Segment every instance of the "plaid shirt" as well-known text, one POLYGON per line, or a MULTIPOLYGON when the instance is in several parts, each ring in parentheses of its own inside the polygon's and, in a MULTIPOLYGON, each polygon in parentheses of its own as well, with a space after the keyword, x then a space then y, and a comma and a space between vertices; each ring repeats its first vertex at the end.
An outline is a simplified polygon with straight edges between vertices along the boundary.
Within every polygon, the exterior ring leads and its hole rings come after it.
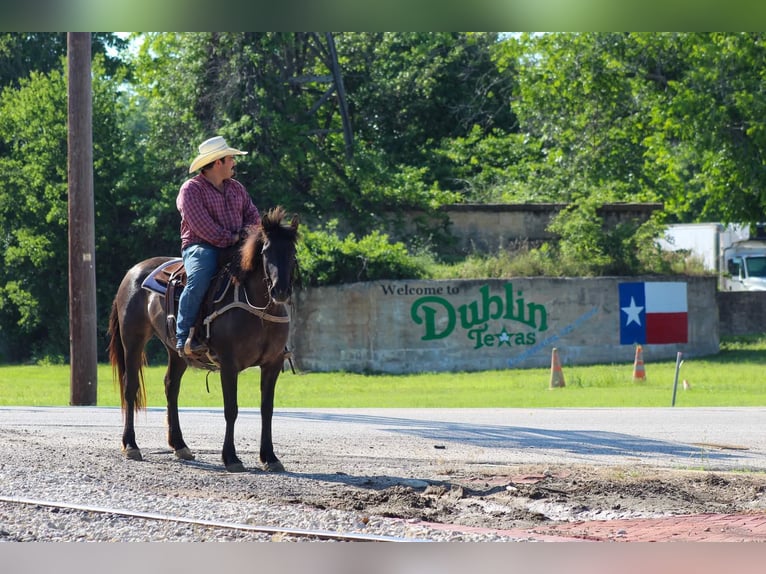
POLYGON ((243 185, 235 179, 225 179, 223 194, 202 175, 200 174, 184 182, 175 201, 181 216, 181 232, 182 250, 194 243, 206 243, 222 248, 232 245, 232 236, 248 225, 256 225, 260 223, 260 214, 243 185))

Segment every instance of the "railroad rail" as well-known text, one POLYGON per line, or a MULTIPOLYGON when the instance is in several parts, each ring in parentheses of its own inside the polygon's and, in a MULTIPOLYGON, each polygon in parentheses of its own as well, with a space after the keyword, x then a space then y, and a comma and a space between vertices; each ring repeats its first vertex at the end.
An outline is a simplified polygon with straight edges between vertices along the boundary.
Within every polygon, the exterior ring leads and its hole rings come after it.
POLYGON ((138 519, 180 523, 213 528, 243 531, 321 540, 361 542, 425 542, 426 540, 367 534, 305 529, 299 529, 208 520, 149 512, 135 511, 127 509, 93 506, 49 500, 7 496, 0 496, 0 502, 31 506, 38 506, 79 511, 100 514, 106 514, 138 519))

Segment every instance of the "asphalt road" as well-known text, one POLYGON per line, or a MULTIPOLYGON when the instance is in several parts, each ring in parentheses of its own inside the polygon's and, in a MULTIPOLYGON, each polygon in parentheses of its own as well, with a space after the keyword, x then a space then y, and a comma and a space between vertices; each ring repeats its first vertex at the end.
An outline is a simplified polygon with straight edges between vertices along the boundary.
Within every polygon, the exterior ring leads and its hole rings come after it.
MULTIPOLYGON (((303 447, 311 446, 305 457, 324 453, 330 458, 379 458, 389 465, 406 464, 407 459, 453 464, 573 463, 603 465, 643 464, 666 468, 699 468, 707 470, 766 470, 766 438, 762 425, 766 417, 766 408, 666 408, 574 409, 277 409, 274 418, 274 441, 277 455, 301 460, 303 447)), ((111 441, 119 449, 123 418, 118 408, 76 407, 43 408, 33 407, 0 407, 0 432, 38 433, 41 447, 66 448, 68 437, 85 434, 102 444, 111 441)), ((181 425, 191 450, 208 451, 211 462, 218 462, 224 427, 222 409, 181 409, 181 425)), ((164 409, 152 408, 136 418, 137 438, 143 451, 166 450, 164 409)), ((241 409, 236 428, 237 446, 243 450, 257 445, 260 431, 259 409, 241 409)), ((247 466, 256 465, 258 460, 243 460, 247 466)))

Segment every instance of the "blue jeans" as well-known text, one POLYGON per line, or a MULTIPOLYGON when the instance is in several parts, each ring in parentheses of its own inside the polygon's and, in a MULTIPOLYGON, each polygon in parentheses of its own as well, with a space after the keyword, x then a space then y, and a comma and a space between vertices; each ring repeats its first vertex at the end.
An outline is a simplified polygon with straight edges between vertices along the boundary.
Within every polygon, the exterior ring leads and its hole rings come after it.
POLYGON ((208 244, 192 244, 182 251, 182 256, 187 274, 187 283, 180 297, 177 315, 176 335, 179 347, 184 344, 194 323, 211 281, 217 270, 219 249, 208 244))

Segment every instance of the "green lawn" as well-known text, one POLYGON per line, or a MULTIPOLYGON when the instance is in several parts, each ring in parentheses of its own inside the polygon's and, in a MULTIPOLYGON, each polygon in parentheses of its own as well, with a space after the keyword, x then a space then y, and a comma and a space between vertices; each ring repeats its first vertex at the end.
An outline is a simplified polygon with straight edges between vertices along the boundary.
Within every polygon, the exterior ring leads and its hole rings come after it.
MULTIPOLYGON (((676 361, 645 362, 646 382, 632 381, 633 363, 586 366, 562 366, 566 384, 564 388, 550 389, 550 370, 546 368, 462 373, 433 373, 401 376, 342 373, 315 373, 297 374, 287 371, 279 377, 275 402, 276 407, 576 407, 644 407, 671 406, 676 361)), ((685 360, 681 367, 675 406, 766 406, 766 338, 732 339, 722 343, 722 352, 712 357, 685 360), (690 383, 689 391, 682 388, 682 378, 690 383)), ((70 371, 68 366, 0 366, 0 405, 35 406, 62 406, 70 404, 70 371)), ((180 406, 222 407, 219 374, 189 369, 182 382, 180 406), (209 380, 209 393, 206 387, 206 376, 209 380)), ((241 407, 257 407, 259 403, 259 372, 256 367, 240 374, 239 403, 241 407)), ((98 406, 119 406, 119 396, 109 365, 100 365, 98 373, 98 406)), ((151 366, 146 369, 147 397, 149 406, 164 406, 163 376, 165 366, 151 366)))

